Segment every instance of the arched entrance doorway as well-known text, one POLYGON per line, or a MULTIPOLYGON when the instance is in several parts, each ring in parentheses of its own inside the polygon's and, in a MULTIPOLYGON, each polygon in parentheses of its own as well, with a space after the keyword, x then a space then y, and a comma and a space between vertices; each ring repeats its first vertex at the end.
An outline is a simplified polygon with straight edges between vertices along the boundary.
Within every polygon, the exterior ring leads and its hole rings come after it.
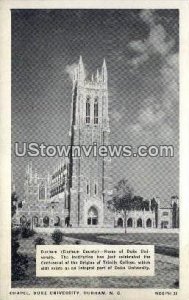
POLYGON ((47 216, 46 215, 43 219, 43 221, 44 227, 48 227, 49 225, 49 217, 47 216))
POLYGON ((137 227, 142 227, 142 219, 140 217, 137 221, 137 227))
POLYGON ((133 226, 133 222, 132 218, 129 218, 127 221, 127 227, 132 227, 133 226))
POLYGON ((68 217, 65 218, 65 223, 66 227, 68 227, 70 222, 70 218, 68 217))
POLYGON ((60 217, 56 216, 55 218, 54 225, 55 226, 60 226, 60 217))
POLYGON ((168 221, 162 221, 161 224, 161 228, 168 228, 168 221))
POLYGON ((117 222, 117 226, 119 227, 123 227, 123 219, 121 218, 119 218, 117 222))
POLYGON ((20 219, 20 224, 22 225, 26 224, 27 220, 25 216, 23 215, 20 219))
POLYGON ((147 219, 146 224, 146 225, 148 228, 152 227, 152 223, 151 219, 147 219))
POLYGON ((37 227, 38 225, 38 217, 36 216, 35 215, 32 219, 32 225, 33 227, 37 227))
POLYGON ((90 225, 97 225, 98 223, 98 212, 96 208, 95 207, 91 207, 88 211, 87 224, 90 225))

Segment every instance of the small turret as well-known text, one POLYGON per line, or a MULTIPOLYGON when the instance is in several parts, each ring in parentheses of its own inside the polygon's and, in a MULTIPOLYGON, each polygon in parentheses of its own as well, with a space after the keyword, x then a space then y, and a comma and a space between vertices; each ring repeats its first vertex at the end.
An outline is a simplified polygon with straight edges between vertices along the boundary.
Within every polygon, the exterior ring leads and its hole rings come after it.
POLYGON ((85 78, 86 76, 83 62, 82 57, 83 56, 80 56, 78 65, 77 66, 74 70, 73 75, 73 87, 74 89, 76 84, 82 86, 84 84, 85 78))
POLYGON ((171 199, 171 207, 172 205, 172 208, 175 203, 178 207, 179 204, 179 201, 178 196, 172 196, 171 199))
POLYGON ((36 168, 35 171, 35 175, 34 173, 35 183, 37 183, 38 177, 38 173, 36 168))
POLYGON ((100 80, 99 70, 97 69, 96 77, 96 81, 99 82, 100 80))
POLYGON ((48 187, 50 185, 51 181, 51 176, 49 172, 47 174, 47 179, 48 187))
POLYGON ((29 178, 29 169, 30 171, 29 163, 26 167, 25 175, 25 179, 28 180, 29 178))
POLYGON ((32 163, 31 161, 29 164, 29 180, 32 181, 33 174, 32 163))

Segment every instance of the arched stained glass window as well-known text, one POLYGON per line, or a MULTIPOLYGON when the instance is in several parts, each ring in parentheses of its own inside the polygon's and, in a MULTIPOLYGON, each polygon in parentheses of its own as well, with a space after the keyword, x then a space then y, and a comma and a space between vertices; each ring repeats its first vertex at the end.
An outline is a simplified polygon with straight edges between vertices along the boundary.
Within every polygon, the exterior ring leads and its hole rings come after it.
POLYGON ((94 103, 94 124, 98 124, 98 99, 96 96, 94 103))
POLYGON ((89 124, 90 122, 90 99, 91 98, 87 97, 86 104, 86 123, 89 124))

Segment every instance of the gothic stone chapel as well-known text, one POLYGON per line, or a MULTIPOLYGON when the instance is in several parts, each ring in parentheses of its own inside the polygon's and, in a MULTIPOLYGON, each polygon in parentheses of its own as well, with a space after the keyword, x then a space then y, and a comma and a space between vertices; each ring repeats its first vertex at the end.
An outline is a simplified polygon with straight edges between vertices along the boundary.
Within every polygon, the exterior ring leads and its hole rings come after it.
MULTIPOLYGON (((37 170, 33 170, 31 163, 27 166, 24 187, 25 192, 21 207, 16 210, 16 218, 19 223, 30 222, 32 227, 55 227, 94 228, 123 227, 124 221, 124 216, 122 211, 114 213, 107 208, 107 201, 112 197, 111 168, 110 170, 111 161, 109 157, 100 156, 92 151, 86 156, 82 150, 80 156, 74 156, 72 151, 72 155, 63 160, 61 158, 59 164, 53 172, 44 178, 37 174, 37 170)), ((99 146, 109 145, 110 130, 108 112, 108 87, 107 83, 108 79, 107 69, 105 59, 100 72, 98 68, 95 77, 94 75, 88 81, 81 56, 73 77, 72 106, 71 110, 70 139, 71 150, 84 147, 85 145, 85 149, 95 145, 97 150, 99 146)), ((157 197, 158 211, 150 209, 153 200, 150 200, 148 207, 144 210, 129 210, 127 218, 127 227, 141 228, 177 228, 179 221, 179 209, 178 198, 172 197, 170 205, 163 207, 157 197)))

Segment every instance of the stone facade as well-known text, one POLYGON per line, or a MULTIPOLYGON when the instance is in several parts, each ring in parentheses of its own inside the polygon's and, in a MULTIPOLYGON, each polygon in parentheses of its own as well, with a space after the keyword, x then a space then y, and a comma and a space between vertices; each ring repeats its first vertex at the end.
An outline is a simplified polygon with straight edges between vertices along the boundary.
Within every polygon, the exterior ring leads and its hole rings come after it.
MULTIPOLYGON (((143 210, 130 210, 132 211, 128 211, 126 219, 126 227, 131 228, 156 228, 155 216, 155 212, 150 210, 149 211, 143 210)), ((124 227, 124 217, 123 213, 118 213, 120 214, 116 214, 116 216, 114 220, 115 222, 114 227, 124 227)))
POLYGON ((23 223, 29 221, 32 227, 53 227, 64 226, 69 223, 69 207, 68 186, 67 177, 68 167, 68 163, 62 162, 57 168, 54 172, 52 176, 48 175, 47 178, 42 178, 38 175, 37 170, 33 171, 32 164, 29 164, 26 171, 26 175, 24 185, 24 199, 21 206, 17 210, 17 214, 16 212, 18 222, 23 223))
POLYGON ((159 208, 159 212, 158 227, 161 228, 179 228, 179 202, 178 197, 174 196, 171 199, 171 205, 166 207, 160 206, 159 208))

